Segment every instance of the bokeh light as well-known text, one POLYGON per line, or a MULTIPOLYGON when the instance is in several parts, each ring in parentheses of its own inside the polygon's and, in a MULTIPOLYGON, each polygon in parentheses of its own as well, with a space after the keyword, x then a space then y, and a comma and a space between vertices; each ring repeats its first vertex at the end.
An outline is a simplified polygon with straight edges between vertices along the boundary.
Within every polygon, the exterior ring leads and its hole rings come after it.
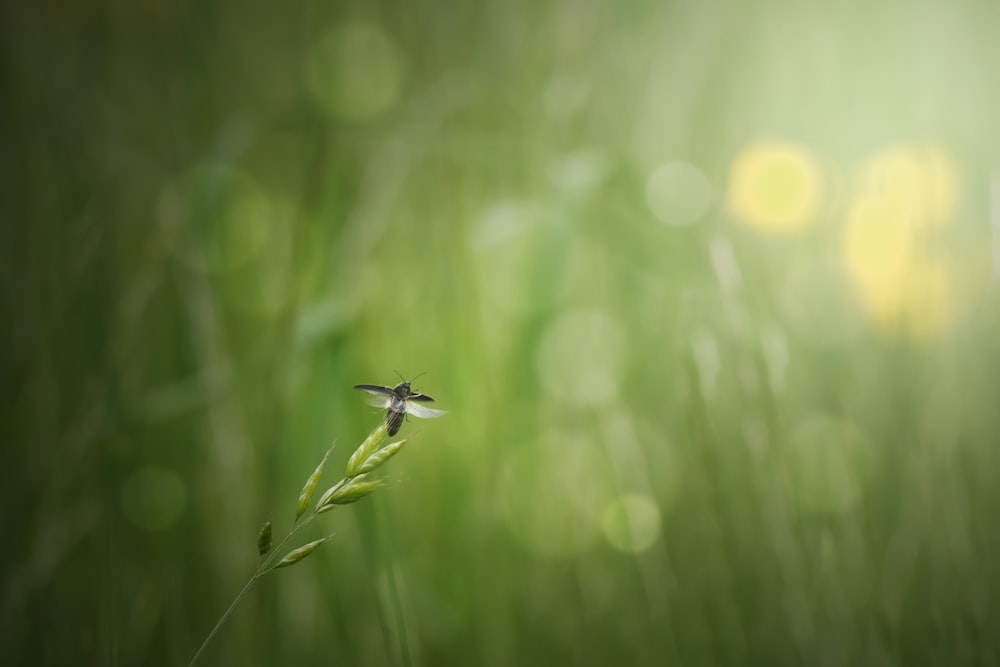
POLYGON ((685 226, 697 222, 705 215, 712 203, 713 197, 712 187, 704 173, 695 166, 685 162, 671 162, 659 166, 650 174, 646 186, 646 197, 647 205, 660 222, 672 226, 685 226))
POLYGON ((639 553, 649 548, 656 540, 660 532, 660 512, 655 502, 646 496, 635 494, 627 494, 612 502, 605 510, 602 519, 602 526, 605 537, 614 548, 627 553, 639 553))
POLYGON ((960 194, 960 176, 953 159, 944 149, 933 145, 899 145, 880 152, 866 161, 861 170, 858 186, 863 198, 883 200, 901 208, 913 229, 946 225, 951 222, 957 206, 960 194))
POLYGON ((402 61, 394 44, 381 29, 373 25, 357 23, 338 27, 325 34, 310 54, 307 70, 307 81, 314 96, 331 115, 349 120, 364 120, 375 116, 391 108, 399 99, 403 74, 402 61))
POLYGON ((843 247, 846 266, 866 310, 882 331, 922 339, 935 337, 948 330, 958 318, 961 297, 948 270, 948 258, 936 249, 935 229, 950 224, 957 203, 959 180, 952 163, 943 152, 898 148, 875 155, 862 167, 858 194, 849 210, 844 228, 843 247))
POLYGON ((731 164, 727 197, 730 210, 737 220, 750 227, 773 232, 788 232, 802 229, 813 223, 818 212, 823 192, 822 172, 811 153, 800 145, 785 141, 757 141, 745 147, 736 157, 731 164))
POLYGON ((281 235, 281 220, 277 217, 271 199, 249 175, 226 164, 206 163, 187 169, 163 189, 157 205, 159 228, 166 245, 174 250, 175 256, 190 267, 209 272, 225 272, 244 267, 249 263, 262 258, 281 235))
POLYGON ((608 161, 603 152, 595 148, 583 148, 567 154, 558 156, 550 162, 548 171, 550 179, 558 189, 569 194, 581 194, 590 191, 602 182, 607 176, 609 169, 608 161))

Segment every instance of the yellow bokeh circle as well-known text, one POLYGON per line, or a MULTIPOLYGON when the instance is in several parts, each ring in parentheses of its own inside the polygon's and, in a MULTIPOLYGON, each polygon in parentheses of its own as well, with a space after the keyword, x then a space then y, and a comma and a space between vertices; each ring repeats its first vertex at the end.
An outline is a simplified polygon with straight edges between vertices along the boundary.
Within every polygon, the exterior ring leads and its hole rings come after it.
POLYGON ((958 318, 962 296, 949 271, 950 261, 934 230, 946 227, 953 221, 960 194, 960 175, 949 155, 934 147, 902 145, 881 151, 866 162, 859 171, 858 192, 849 209, 843 233, 844 263, 864 307, 875 324, 885 333, 918 340, 935 338, 947 332, 958 318))
POLYGON ((958 171, 950 155, 936 146, 911 145, 900 145, 881 151, 866 162, 861 169, 861 189, 864 197, 883 199, 904 208, 912 227, 938 226, 949 222, 957 206, 960 188, 958 171))
POLYGON ((731 165, 727 199, 730 211, 739 222, 758 229, 776 232, 790 232, 804 228, 811 224, 818 210, 823 190, 821 171, 815 160, 805 148, 787 141, 768 140, 756 142, 748 146, 736 157, 731 165))

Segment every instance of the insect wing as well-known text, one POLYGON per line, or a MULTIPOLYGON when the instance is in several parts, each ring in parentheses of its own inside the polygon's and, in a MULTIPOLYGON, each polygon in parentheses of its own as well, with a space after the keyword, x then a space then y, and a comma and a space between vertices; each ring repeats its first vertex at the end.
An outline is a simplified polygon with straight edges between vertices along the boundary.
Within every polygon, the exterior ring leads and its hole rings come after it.
POLYGON ((355 389, 369 393, 389 397, 395 396, 395 394, 392 388, 378 385, 363 384, 359 384, 354 386, 355 389))
POLYGON ((376 407, 385 409, 390 407, 392 403, 393 399, 389 397, 380 396, 376 395, 377 396, 370 396, 366 398, 366 402, 370 405, 376 407))
POLYGON ((396 395, 391 388, 377 385, 360 384, 353 387, 356 389, 374 395, 367 398, 367 402, 371 405, 381 408, 388 408, 396 395))
POLYGON ((412 402, 412 400, 408 400, 406 404, 406 412, 409 414, 419 418, 435 418, 446 414, 447 411, 430 408, 429 407, 412 402))
POLYGON ((407 400, 411 401, 430 402, 434 402, 433 398, 427 395, 423 394, 411 394, 407 400))

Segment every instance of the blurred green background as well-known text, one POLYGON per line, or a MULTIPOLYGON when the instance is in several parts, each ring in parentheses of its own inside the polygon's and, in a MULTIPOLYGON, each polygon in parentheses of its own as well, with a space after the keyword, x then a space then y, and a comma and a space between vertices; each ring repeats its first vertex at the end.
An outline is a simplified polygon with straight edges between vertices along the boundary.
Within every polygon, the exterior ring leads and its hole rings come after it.
POLYGON ((302 541, 335 531, 336 538, 304 562, 259 581, 207 650, 204 665, 792 665, 997 664, 1000 659, 999 325, 994 252, 1000 215, 998 4, 984 0, 903 2, 380 2, 121 0, 109 2, 5 3, 0 11, 0 254, 2 275, 2 663, 185 665, 255 566, 256 529, 270 518, 279 537, 290 527, 300 486, 335 439, 326 481, 336 480, 348 455, 381 417, 351 386, 412 377, 449 415, 403 425, 411 444, 387 466, 388 489, 319 519, 302 541))

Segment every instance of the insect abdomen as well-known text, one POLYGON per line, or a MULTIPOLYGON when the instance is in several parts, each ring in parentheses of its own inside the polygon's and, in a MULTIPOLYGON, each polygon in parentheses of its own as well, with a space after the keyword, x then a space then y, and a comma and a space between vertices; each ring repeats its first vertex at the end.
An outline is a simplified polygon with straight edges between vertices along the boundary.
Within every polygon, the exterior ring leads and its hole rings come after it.
POLYGON ((386 419, 387 433, 389 437, 395 436, 402 424, 405 412, 394 410, 390 408, 387 412, 386 419))

